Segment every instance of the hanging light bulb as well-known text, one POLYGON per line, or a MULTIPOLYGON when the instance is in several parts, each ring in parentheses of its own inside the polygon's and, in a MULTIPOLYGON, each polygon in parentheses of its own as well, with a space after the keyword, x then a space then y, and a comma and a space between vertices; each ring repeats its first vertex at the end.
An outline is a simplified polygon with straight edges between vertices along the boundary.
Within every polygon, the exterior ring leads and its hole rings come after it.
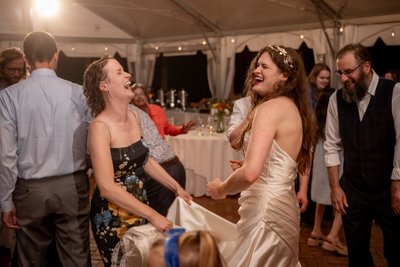
POLYGON ((393 29, 391 35, 393 37, 395 37, 395 33, 393 29))
POLYGON ((343 25, 340 25, 339 31, 342 33, 344 30, 344 29, 343 25))
POLYGON ((38 12, 43 16, 48 17, 53 16, 57 13, 59 9, 59 5, 60 5, 58 0, 36 0, 35 3, 35 7, 38 12))
POLYGON ((205 45, 206 45, 206 41, 203 41, 202 44, 205 45))
POLYGON ((304 39, 304 35, 302 33, 300 36, 301 39, 304 39))
POLYGON ((105 49, 103 50, 107 52, 108 51, 108 47, 106 45, 104 48, 105 49))
POLYGON ((179 46, 178 49, 178 51, 181 51, 182 50, 182 46, 179 46))
POLYGON ((159 50, 159 46, 155 46, 155 50, 159 50))

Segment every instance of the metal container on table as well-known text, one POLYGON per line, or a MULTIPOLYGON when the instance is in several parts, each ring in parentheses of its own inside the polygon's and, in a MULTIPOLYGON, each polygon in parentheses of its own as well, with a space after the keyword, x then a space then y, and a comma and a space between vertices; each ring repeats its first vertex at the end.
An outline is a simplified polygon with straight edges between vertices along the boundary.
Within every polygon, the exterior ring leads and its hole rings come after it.
POLYGON ((157 92, 157 97, 159 101, 160 106, 165 107, 164 91, 161 89, 160 88, 157 92))
POLYGON ((179 91, 178 97, 181 105, 181 109, 184 110, 186 110, 187 106, 187 96, 188 96, 187 92, 183 89, 179 91))
POLYGON ((175 93, 176 95, 176 90, 172 88, 168 93, 168 107, 172 109, 174 109, 176 106, 176 98, 175 93))

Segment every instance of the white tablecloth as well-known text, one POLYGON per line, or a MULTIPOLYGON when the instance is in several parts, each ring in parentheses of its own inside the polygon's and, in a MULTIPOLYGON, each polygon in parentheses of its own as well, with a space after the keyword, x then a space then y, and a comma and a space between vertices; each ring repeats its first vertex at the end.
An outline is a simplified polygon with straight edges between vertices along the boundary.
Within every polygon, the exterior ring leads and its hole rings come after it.
POLYGON ((176 154, 180 159, 184 166, 186 171, 186 190, 191 194, 195 196, 201 196, 206 194, 206 186, 207 182, 215 178, 219 178, 224 181, 232 172, 229 162, 230 159, 242 159, 242 153, 231 148, 225 133, 215 133, 211 136, 206 135, 198 136, 198 130, 193 130, 188 133, 179 135, 174 137, 166 136, 167 143, 170 144, 176 154))
POLYGON ((181 125, 191 120, 196 122, 197 123, 198 123, 200 119, 203 123, 207 124, 208 120, 209 114, 200 113, 192 112, 186 112, 178 110, 166 110, 166 114, 171 124, 177 125, 181 125))

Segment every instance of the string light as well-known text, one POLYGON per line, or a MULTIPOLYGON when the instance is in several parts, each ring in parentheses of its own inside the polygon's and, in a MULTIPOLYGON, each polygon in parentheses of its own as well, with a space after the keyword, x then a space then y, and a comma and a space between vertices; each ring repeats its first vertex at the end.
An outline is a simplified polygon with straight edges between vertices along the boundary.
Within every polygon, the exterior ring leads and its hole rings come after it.
POLYGON ((393 37, 395 37, 395 33, 393 29, 391 35, 393 37))
POLYGON ((344 28, 342 24, 339 29, 340 32, 342 33, 344 30, 344 28))
POLYGON ((304 35, 302 33, 300 36, 301 39, 304 39, 304 35))
POLYGON ((206 45, 206 41, 203 41, 202 44, 205 45, 206 45))
POLYGON ((155 46, 155 50, 159 50, 159 46, 155 46))
POLYGON ((108 47, 106 45, 104 49, 107 53, 108 50, 108 47))
POLYGON ((73 53, 74 51, 75 53, 75 47, 73 45, 71 49, 73 53))
POLYGON ((178 49, 178 51, 181 51, 182 50, 182 46, 179 46, 178 49))
POLYGON ((235 43, 235 38, 231 38, 231 43, 235 43))

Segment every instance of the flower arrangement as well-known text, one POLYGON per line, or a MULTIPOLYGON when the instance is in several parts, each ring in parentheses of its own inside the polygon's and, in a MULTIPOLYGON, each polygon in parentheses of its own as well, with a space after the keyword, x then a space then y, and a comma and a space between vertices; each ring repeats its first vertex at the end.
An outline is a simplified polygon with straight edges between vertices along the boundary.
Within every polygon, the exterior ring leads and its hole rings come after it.
POLYGON ((231 105, 228 103, 224 101, 218 101, 211 104, 210 114, 213 115, 229 115, 231 112, 231 105))
POLYGON ((217 117, 217 127, 216 131, 220 133, 224 132, 225 130, 225 115, 230 115, 231 111, 231 106, 228 102, 224 101, 217 101, 211 104, 210 112, 210 115, 213 115, 217 117))

